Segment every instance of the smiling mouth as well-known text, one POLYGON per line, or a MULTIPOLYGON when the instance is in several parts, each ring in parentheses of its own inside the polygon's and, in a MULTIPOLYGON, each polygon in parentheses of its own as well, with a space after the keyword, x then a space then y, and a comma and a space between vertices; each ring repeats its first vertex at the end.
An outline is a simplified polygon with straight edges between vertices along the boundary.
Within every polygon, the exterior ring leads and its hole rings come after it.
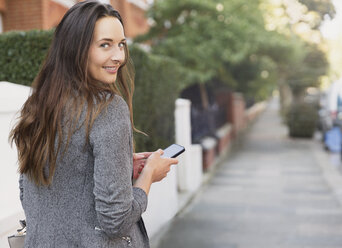
POLYGON ((104 68, 108 73, 113 74, 117 73, 118 67, 116 66, 104 66, 101 68, 104 68))

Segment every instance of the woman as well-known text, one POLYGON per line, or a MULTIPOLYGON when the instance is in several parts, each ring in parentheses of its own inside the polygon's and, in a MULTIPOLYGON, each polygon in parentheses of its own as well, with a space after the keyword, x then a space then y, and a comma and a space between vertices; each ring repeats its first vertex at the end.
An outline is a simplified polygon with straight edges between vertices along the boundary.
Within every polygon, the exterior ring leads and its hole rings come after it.
POLYGON ((34 83, 32 94, 26 102, 21 112, 20 120, 11 133, 11 137, 18 147, 21 197, 27 224, 25 247, 92 247, 149 247, 149 242, 141 216, 147 206, 147 197, 151 184, 164 179, 172 164, 178 163, 177 159, 161 158, 162 150, 151 153, 133 154, 132 129, 134 129, 132 109, 133 77, 129 69, 130 63, 121 17, 111 6, 93 1, 84 1, 73 6, 65 15, 55 31, 54 38, 46 59, 34 83), (136 180, 132 186, 133 167, 136 180))

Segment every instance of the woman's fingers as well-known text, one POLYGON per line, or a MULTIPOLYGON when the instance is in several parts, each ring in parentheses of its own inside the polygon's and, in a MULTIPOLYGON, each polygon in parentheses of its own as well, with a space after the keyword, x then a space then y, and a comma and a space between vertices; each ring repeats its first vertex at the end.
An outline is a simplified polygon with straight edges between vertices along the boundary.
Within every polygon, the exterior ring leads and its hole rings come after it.
POLYGON ((140 159, 146 159, 153 153, 151 152, 141 152, 139 153, 133 153, 136 155, 140 157, 142 158, 140 159))
POLYGON ((133 160, 138 160, 146 158, 144 156, 144 155, 137 153, 133 153, 133 160))
POLYGON ((152 153, 153 152, 141 152, 143 153, 138 153, 144 156, 144 158, 148 158, 152 153))
POLYGON ((178 164, 179 160, 176 158, 164 158, 167 159, 169 164, 178 164))
POLYGON ((160 155, 160 156, 164 154, 164 151, 161 149, 159 149, 155 152, 160 155))

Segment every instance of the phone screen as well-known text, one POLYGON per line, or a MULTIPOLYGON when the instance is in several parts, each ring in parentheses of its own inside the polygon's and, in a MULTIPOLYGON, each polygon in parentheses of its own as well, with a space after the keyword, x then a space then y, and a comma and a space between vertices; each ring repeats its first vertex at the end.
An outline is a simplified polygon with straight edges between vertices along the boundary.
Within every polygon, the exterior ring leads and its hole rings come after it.
POLYGON ((185 151, 185 148, 182 146, 175 144, 173 144, 171 145, 165 149, 164 148, 164 153, 161 157, 175 158, 176 157, 185 151))

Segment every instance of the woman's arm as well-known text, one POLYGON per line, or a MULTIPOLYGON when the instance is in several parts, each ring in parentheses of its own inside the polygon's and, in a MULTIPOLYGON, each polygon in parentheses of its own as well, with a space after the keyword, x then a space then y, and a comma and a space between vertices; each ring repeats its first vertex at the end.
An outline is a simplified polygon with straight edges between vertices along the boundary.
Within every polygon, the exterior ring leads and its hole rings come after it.
POLYGON ((130 116, 128 108, 124 100, 120 97, 116 96, 109 105, 107 111, 103 111, 95 121, 90 134, 90 144, 93 150, 94 162, 94 184, 95 208, 100 226, 106 233, 110 237, 119 237, 127 234, 127 232, 140 218, 147 206, 147 195, 149 192, 151 184, 160 180, 165 177, 170 168, 171 164, 178 163, 177 159, 161 158, 162 150, 158 150, 149 156, 139 177, 132 188, 133 153, 131 135, 131 131, 130 116))
POLYGON ((132 187, 133 152, 132 147, 130 117, 128 107, 121 97, 116 96, 109 105, 107 110, 103 111, 96 119, 90 132, 89 140, 93 151, 94 161, 94 188, 93 190, 95 202, 95 208, 100 228, 105 231, 107 235, 114 238, 124 236, 140 218, 142 213, 146 210, 147 204, 147 196, 144 190, 132 187))

